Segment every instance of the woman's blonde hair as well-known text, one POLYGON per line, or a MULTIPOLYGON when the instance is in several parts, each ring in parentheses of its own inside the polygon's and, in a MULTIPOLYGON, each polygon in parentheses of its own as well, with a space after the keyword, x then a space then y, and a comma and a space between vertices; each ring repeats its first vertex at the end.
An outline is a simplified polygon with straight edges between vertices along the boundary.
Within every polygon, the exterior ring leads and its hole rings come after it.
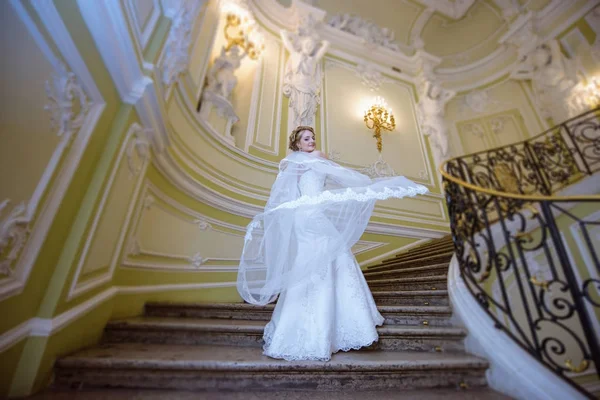
POLYGON ((310 131, 314 136, 315 133, 313 128, 309 126, 299 126, 293 130, 289 137, 289 149, 295 151, 299 151, 298 143, 302 131, 306 130, 310 131))

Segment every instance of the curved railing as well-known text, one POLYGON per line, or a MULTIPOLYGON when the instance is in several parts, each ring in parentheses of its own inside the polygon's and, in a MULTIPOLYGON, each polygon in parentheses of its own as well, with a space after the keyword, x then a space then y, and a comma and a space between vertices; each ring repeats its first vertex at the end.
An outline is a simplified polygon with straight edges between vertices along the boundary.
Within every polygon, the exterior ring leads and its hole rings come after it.
POLYGON ((452 233, 461 274, 469 290, 498 326, 530 354, 587 396, 592 397, 578 382, 578 375, 600 374, 600 196, 591 194, 567 196, 574 188, 595 185, 600 172, 600 108, 576 117, 526 141, 449 160, 441 168, 452 233))

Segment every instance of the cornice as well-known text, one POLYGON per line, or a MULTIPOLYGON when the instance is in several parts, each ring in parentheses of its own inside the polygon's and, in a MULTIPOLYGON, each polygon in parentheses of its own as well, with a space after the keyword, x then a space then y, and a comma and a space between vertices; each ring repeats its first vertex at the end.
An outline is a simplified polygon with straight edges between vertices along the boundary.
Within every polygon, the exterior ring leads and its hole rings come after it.
MULTIPOLYGON (((423 15, 432 15, 436 11, 455 19, 462 18, 473 4, 473 0, 456 2, 432 0, 416 0, 427 7, 418 19, 411 33, 411 47, 402 46, 401 51, 395 51, 381 47, 368 49, 369 61, 394 70, 400 70, 404 79, 414 83, 416 76, 420 71, 419 63, 423 58, 430 59, 434 65, 439 64, 441 59, 418 48, 422 45, 416 32, 423 28, 427 20, 423 15)), ((447 83, 448 87, 458 91, 465 91, 488 84, 509 71, 517 61, 517 53, 516 49, 504 43, 506 34, 498 40, 499 48, 485 57, 463 66, 455 68, 437 68, 435 72, 439 80, 447 83), (477 81, 473 81, 473 76, 482 76, 477 81)), ((275 0, 251 0, 249 4, 257 20, 268 30, 277 35, 281 29, 292 29, 296 22, 296 13, 293 5, 302 1, 295 0, 290 8, 285 7, 275 0)), ((572 7, 574 3, 558 0, 552 0, 545 8, 536 13, 536 23, 540 31, 545 32, 544 39, 553 38, 598 4, 600 0, 589 1, 566 20, 561 22, 556 28, 549 30, 553 23, 572 7)), ((351 59, 362 58, 367 49, 356 36, 324 24, 319 30, 320 37, 331 42, 331 53, 341 57, 351 59)))

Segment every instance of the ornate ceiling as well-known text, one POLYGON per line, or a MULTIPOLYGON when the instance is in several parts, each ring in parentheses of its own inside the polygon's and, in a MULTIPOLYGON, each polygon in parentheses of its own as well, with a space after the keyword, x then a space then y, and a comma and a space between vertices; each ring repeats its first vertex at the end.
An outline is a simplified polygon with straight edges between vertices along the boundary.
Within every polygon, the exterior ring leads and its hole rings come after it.
MULTIPOLYGON (((496 78, 503 70, 516 61, 517 51, 506 42, 506 35, 510 35, 519 19, 527 15, 534 21, 536 31, 542 32, 542 37, 550 34, 559 22, 563 25, 570 21, 558 21, 565 16, 570 17, 598 2, 581 0, 371 0, 367 1, 329 0, 304 1, 322 12, 325 25, 324 36, 345 51, 354 49, 354 53, 363 53, 344 34, 354 35, 373 45, 369 54, 374 62, 398 68, 410 75, 414 75, 419 52, 433 60, 440 77, 451 85, 464 86, 475 79, 481 84, 496 78), (333 40, 326 34, 331 32, 331 27, 345 34, 333 33, 333 40)), ((253 0, 257 7, 279 25, 293 16, 296 0, 253 0)))

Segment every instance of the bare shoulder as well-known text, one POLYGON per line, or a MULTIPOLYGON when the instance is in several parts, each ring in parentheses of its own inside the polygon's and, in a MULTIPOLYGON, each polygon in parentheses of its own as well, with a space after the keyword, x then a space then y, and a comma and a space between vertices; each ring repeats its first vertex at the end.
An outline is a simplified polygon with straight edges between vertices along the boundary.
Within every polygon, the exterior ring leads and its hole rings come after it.
POLYGON ((316 151, 313 151, 313 154, 322 158, 327 159, 328 159, 327 155, 323 152, 318 150, 314 150, 316 151))

